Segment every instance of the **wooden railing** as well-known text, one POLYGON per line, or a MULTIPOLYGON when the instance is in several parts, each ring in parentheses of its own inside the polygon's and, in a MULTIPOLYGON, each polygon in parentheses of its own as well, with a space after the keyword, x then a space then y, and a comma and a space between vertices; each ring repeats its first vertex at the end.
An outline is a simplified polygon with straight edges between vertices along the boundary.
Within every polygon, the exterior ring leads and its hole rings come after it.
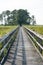
POLYGON ((0 65, 2 65, 4 62, 8 54, 12 44, 13 44, 14 41, 16 36, 19 29, 19 27, 17 27, 17 28, 8 34, 3 38, 2 39, 0 42, 0 65))
POLYGON ((43 38, 42 38, 34 32, 31 30, 25 27, 24 28, 24 29, 31 39, 34 43, 35 46, 39 52, 40 55, 43 60, 43 38))

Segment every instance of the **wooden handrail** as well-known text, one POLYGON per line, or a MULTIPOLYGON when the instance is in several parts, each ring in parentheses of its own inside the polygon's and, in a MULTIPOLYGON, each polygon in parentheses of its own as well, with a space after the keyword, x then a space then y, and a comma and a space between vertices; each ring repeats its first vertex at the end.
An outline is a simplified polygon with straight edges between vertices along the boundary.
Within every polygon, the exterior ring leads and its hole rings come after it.
MULTIPOLYGON (((0 44, 3 44, 3 46, 0 50, 0 58, 3 53, 5 48, 8 46, 9 42, 13 40, 14 36, 19 28, 18 26, 16 29, 15 29, 7 35, 5 36, 7 37, 2 38, 2 41, 1 39, 0 44)), ((2 64, 5 58, 5 57, 4 55, 1 61, 0 59, 0 65, 2 64)), ((9 47, 8 51, 10 49, 9 47)), ((11 43, 10 42, 10 44, 11 44, 11 43)))
MULTIPOLYGON (((25 27, 24 28, 26 32, 32 40, 34 42, 34 44, 38 50, 43 60, 43 45, 37 41, 34 36, 35 35, 36 37, 38 37, 38 39, 41 39, 43 41, 43 39, 42 38, 39 38, 39 36, 29 29, 25 27), (33 34, 35 34, 33 35, 33 34), (31 34, 32 33, 32 34, 31 34)), ((40 41, 40 40, 39 41, 40 41)))

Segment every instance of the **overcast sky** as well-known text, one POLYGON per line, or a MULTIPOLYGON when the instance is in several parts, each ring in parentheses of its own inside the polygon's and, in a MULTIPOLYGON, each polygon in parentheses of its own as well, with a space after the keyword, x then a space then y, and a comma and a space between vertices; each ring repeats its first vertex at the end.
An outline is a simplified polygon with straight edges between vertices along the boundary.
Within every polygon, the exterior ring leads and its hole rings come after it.
POLYGON ((37 24, 43 24, 43 0, 0 0, 0 13, 3 11, 7 10, 11 10, 11 11, 15 9, 27 9, 28 11, 29 13, 30 11, 30 15, 34 15, 36 19, 37 24))

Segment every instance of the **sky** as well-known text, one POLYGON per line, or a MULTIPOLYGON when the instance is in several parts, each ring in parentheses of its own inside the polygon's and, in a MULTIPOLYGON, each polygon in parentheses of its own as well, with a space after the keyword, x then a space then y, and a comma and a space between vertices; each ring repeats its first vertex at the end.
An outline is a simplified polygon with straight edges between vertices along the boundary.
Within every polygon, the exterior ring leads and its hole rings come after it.
POLYGON ((27 10, 30 14, 30 16, 34 15, 36 20, 36 23, 40 25, 43 25, 43 0, 0 0, 0 13, 3 11, 8 10, 13 11, 11 10, 18 9, 27 9, 27 10))

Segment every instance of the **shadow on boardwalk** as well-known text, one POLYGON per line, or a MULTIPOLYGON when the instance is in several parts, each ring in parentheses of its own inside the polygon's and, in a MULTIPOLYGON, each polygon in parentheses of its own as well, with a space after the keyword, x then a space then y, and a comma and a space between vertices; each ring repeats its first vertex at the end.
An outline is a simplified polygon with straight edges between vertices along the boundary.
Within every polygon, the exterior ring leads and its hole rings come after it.
POLYGON ((22 59, 22 65, 27 65, 26 61, 26 57, 25 48, 24 44, 23 35, 21 31, 22 37, 22 48, 23 46, 22 51, 23 56, 22 59))

